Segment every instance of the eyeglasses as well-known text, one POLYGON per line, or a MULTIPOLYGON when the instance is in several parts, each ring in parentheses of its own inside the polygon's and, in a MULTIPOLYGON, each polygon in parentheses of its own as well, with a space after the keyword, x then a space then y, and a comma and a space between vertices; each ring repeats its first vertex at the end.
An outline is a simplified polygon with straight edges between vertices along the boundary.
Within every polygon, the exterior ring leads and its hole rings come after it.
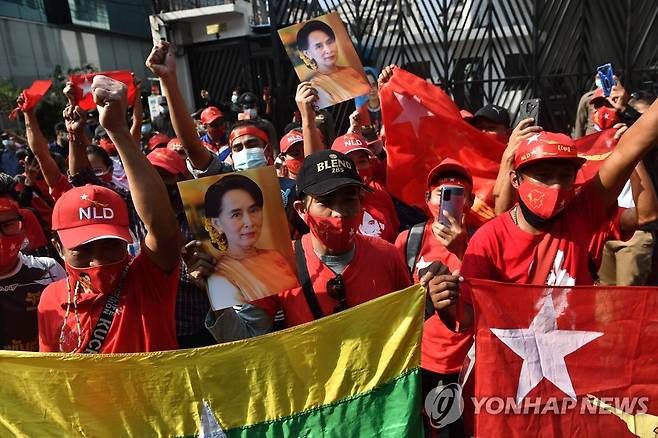
POLYGON ((326 290, 330 297, 338 301, 338 304, 334 308, 333 313, 337 313, 344 310, 348 308, 346 300, 345 291, 345 285, 341 274, 337 274, 335 277, 327 281, 326 286, 326 290))
POLYGON ((22 230, 22 222, 21 218, 16 218, 18 219, 14 219, 4 222, 0 222, 0 232, 5 236, 14 236, 20 234, 22 230))

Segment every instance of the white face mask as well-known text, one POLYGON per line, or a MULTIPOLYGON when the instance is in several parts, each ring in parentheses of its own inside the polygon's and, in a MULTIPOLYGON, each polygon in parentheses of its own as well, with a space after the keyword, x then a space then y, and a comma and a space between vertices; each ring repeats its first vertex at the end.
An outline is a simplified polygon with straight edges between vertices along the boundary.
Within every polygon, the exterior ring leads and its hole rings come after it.
POLYGON ((4 147, 10 147, 14 146, 14 141, 10 139, 5 139, 7 140, 2 140, 2 143, 4 147))
POLYGON ((264 149, 259 147, 254 147, 252 148, 244 148, 238 152, 232 153, 233 165, 235 170, 239 171, 267 166, 267 160, 264 153, 264 149))
POLYGON ((231 98, 231 102, 235 104, 238 100, 238 96, 236 95, 232 95, 231 98))

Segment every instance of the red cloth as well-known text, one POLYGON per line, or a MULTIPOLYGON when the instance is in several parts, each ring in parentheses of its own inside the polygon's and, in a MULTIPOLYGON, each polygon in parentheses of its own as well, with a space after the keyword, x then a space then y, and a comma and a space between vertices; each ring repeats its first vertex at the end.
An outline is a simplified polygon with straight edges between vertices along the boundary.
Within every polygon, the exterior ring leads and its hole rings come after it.
POLYGON ((581 184, 595 176, 604 160, 608 157, 618 142, 613 138, 616 132, 616 129, 608 129, 575 140, 576 147, 579 156, 587 159, 577 174, 576 183, 581 184))
MULTIPOLYGON (((592 238, 606 222, 611 220, 616 211, 604 204, 596 186, 593 181, 584 186, 559 217, 546 232, 535 235, 525 232, 515 225, 509 213, 502 214, 481 227, 470 240, 463 261, 461 273, 465 279, 483 279, 522 284, 546 284, 551 276, 576 285, 592 285, 593 281, 588 267, 589 261, 589 249, 592 238)), ((465 300, 470 301, 467 286, 463 291, 465 300)))
MULTIPOLYGON (((459 372, 465 357, 472 343, 472 331, 461 333, 454 333, 445 326, 436 313, 425 321, 422 338, 421 359, 421 368, 443 374, 447 374, 459 372)), ((424 230, 416 266, 413 273, 414 283, 419 283, 419 270, 428 267, 430 263, 437 261, 447 266, 451 272, 460 269, 461 263, 457 256, 451 253, 435 238, 431 228, 431 222, 427 223, 424 230)), ((409 230, 404 230, 396 240, 395 245, 402 257, 406 258, 406 246, 409 230)))
POLYGON ((99 72, 75 75, 71 75, 69 79, 74 85, 74 98, 77 105, 84 110, 96 110, 96 105, 93 100, 93 95, 91 91, 91 85, 95 76, 99 75, 103 75, 122 82, 127 85, 128 91, 127 102, 134 102, 136 91, 133 81, 133 78, 130 71, 124 70, 118 71, 99 72))
POLYGON ((367 185, 375 191, 371 192, 364 192, 364 198, 362 204, 364 213, 361 226, 358 228, 361 234, 379 237, 389 242, 393 243, 397 235, 400 226, 394 204, 390 196, 379 183, 372 181, 367 185))
POLYGON ((527 437, 616 437, 653 436, 658 412, 657 365, 655 347, 658 343, 658 313, 658 287, 604 287, 548 288, 540 286, 514 285, 472 280, 474 310, 476 315, 475 404, 480 407, 475 418, 475 436, 527 437), (630 414, 638 429, 632 434, 618 413, 613 414, 588 402, 588 394, 630 414), (501 398, 504 403, 521 406, 519 413, 499 407, 501 398), (530 371, 536 372, 534 382, 529 379, 530 371), (520 338, 514 336, 523 336, 525 347, 519 345, 520 338), (534 363, 523 356, 542 360, 534 363), (546 375, 553 375, 550 382, 546 375), (510 344, 518 346, 515 351, 510 344))
MULTIPOLYGON (((113 322, 101 349, 101 353, 119 353, 144 352, 178 349, 175 326, 175 310, 179 276, 179 267, 169 273, 165 273, 152 263, 146 251, 142 251, 134 260, 129 269, 113 322)), ((67 304, 66 278, 51 284, 44 290, 38 307, 39 345, 40 351, 59 351, 59 338, 67 304)), ((82 351, 86 347, 91 332, 95 327, 107 299, 107 295, 82 293, 79 297, 78 308, 82 329, 82 351)), ((64 350, 71 351, 77 344, 77 334, 73 309, 71 308, 65 331, 64 350)))
POLYGON ((379 90, 386 137, 386 148, 388 156, 387 188, 392 195, 410 205, 426 210, 425 198, 427 174, 446 157, 455 159, 467 166, 473 175, 475 200, 471 217, 477 223, 482 223, 494 217, 492 193, 505 145, 491 138, 464 121, 460 114, 459 109, 443 90, 401 69, 395 69, 392 78, 379 90))
MULTIPOLYGON (((404 262, 393 245, 381 239, 357 234, 355 240, 355 252, 352 260, 342 274, 345 287, 348 307, 353 307, 386 294, 406 288, 410 285, 409 277, 404 262)), ((307 303, 302 288, 298 287, 251 303, 263 308, 273 317, 281 306, 284 309, 286 327, 291 327, 315 320, 307 303)), ((301 237, 309 273, 319 304, 325 316, 331 315, 338 302, 326 293, 326 282, 335 277, 334 273, 320 261, 313 249, 310 234, 301 237)))
POLYGON ((22 95, 25 102, 12 111, 9 116, 10 119, 15 119, 18 111, 27 111, 35 108, 41 99, 50 88, 52 85, 52 80, 37 80, 28 88, 22 91, 22 95))
POLYGON ((59 180, 54 187, 50 188, 49 192, 54 201, 56 201, 67 191, 73 188, 73 185, 71 184, 66 176, 62 174, 59 180))

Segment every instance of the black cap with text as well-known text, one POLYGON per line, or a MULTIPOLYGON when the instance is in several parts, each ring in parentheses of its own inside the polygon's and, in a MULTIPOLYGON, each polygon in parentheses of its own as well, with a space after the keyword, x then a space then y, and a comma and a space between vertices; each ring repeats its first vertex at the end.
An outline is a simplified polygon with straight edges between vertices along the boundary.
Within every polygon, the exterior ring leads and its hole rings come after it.
POLYGON ((297 176, 297 192, 298 196, 305 194, 313 196, 323 196, 346 186, 353 185, 359 186, 369 191, 373 191, 370 188, 363 184, 358 174, 354 161, 346 155, 336 151, 330 150, 323 150, 305 157, 303 164, 297 176))

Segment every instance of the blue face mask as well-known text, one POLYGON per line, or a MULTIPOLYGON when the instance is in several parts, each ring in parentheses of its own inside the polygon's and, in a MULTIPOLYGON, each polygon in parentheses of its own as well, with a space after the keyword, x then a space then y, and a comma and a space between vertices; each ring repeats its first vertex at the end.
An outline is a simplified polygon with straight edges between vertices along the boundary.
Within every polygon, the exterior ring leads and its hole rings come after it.
POLYGON ((259 147, 254 147, 252 148, 243 148, 241 151, 232 153, 233 165, 234 169, 239 171, 267 166, 267 160, 264 153, 264 149, 259 147))

